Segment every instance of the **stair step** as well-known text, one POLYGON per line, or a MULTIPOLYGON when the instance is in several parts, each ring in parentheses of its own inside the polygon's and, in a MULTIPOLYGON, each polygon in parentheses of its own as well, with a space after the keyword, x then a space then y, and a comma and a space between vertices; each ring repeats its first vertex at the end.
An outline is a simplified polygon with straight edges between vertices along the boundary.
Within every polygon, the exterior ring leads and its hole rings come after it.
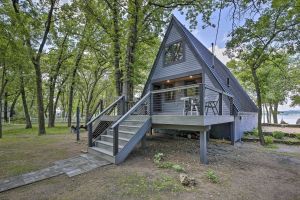
POLYGON ((131 119, 127 119, 122 122, 138 122, 142 123, 146 121, 144 120, 131 119))
POLYGON ((128 125, 120 124, 119 128, 120 127, 133 128, 139 128, 142 126, 132 125, 128 125))
MULTIPOLYGON (((122 140, 127 142, 131 139, 121 137, 117 138, 120 140, 122 140)), ((103 135, 100 137, 107 137, 113 139, 113 136, 111 135, 103 135)))
POLYGON ((140 126, 138 127, 142 126, 142 124, 146 121, 144 120, 139 120, 128 119, 124 120, 123 122, 121 122, 120 126, 140 126))
MULTIPOLYGON (((137 131, 138 130, 132 131, 119 130, 118 132, 119 138, 122 137, 120 138, 125 138, 129 140, 130 138, 134 136, 137 131)), ((113 130, 108 130, 107 135, 112 135, 113 137, 113 130)))
POLYGON ((119 131, 126 131, 135 132, 140 129, 140 128, 142 125, 143 124, 139 125, 132 125, 120 124, 119 129, 119 131))
MULTIPOLYGON (((101 141, 105 141, 108 142, 113 143, 113 136, 111 135, 102 135, 101 137, 101 141)), ((127 143, 130 139, 131 138, 126 138, 120 137, 118 138, 119 140, 119 145, 123 146, 127 144, 127 143)))
MULTIPOLYGON (((95 141, 95 146, 101 148, 111 151, 113 151, 113 143, 111 142, 104 141, 100 140, 96 140, 98 141, 95 141)), ((119 145, 119 150, 120 150, 124 147, 123 145, 119 145)))
POLYGON ((110 151, 97 147, 89 147, 88 150, 88 152, 94 155, 109 161, 113 163, 115 163, 115 159, 113 155, 113 153, 114 152, 110 151))

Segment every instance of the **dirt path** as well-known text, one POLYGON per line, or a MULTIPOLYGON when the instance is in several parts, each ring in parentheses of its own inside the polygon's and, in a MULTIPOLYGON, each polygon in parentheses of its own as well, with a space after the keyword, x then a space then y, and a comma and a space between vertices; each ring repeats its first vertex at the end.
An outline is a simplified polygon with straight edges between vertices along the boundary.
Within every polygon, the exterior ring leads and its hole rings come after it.
POLYGON ((220 143, 220 141, 210 141, 208 151, 210 164, 206 166, 199 164, 199 143, 197 140, 161 138, 162 137, 152 137, 148 139, 147 148, 144 150, 140 148, 134 151, 124 163, 118 166, 108 166, 94 170, 89 173, 83 174, 73 178, 69 178, 65 176, 61 176, 16 189, 0 194, 0 199, 91 199, 184 199, 226 199, 230 200, 239 199, 280 199, 299 200, 300 196, 300 153, 297 148, 286 152, 289 146, 282 145, 277 149, 270 149, 262 147, 254 143, 245 143, 239 146, 232 146, 226 143, 220 143), (179 173, 171 169, 162 169, 157 167, 153 162, 153 156, 158 152, 163 152, 166 156, 165 160, 171 162, 179 164, 184 167, 188 175, 196 179, 197 185, 193 188, 186 188, 180 185, 179 180, 179 173), (207 178, 206 173, 208 169, 213 169, 219 178, 219 183, 211 183, 207 178))

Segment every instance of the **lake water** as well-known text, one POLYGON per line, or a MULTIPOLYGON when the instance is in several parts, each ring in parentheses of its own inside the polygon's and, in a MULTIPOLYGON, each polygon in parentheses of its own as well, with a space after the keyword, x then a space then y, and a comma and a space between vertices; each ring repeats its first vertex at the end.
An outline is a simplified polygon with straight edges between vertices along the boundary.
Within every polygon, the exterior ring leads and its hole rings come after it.
MULTIPOLYGON (((296 113, 290 113, 288 114, 278 114, 278 122, 280 123, 282 119, 287 123, 290 124, 296 124, 297 119, 299 119, 300 118, 300 114, 296 113)), ((264 116, 265 116, 263 113, 263 117, 262 121, 264 122, 264 120, 265 120, 266 123, 266 118, 264 119, 264 116)))

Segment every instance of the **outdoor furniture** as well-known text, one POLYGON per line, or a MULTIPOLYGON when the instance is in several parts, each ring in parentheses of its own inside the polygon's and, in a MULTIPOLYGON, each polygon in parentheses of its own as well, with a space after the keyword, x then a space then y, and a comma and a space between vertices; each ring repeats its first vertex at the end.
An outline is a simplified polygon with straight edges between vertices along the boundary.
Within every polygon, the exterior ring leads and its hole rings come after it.
POLYGON ((183 101, 183 115, 187 115, 188 112, 191 106, 190 97, 183 97, 179 99, 183 101))
POLYGON ((191 114, 192 116, 195 111, 197 116, 198 114, 199 116, 198 105, 199 107, 198 99, 196 98, 191 98, 191 114))
POLYGON ((184 101, 183 111, 183 115, 187 115, 188 113, 189 112, 190 112, 190 116, 191 114, 192 116, 195 111, 196 115, 199 115, 198 106, 198 99, 195 97, 183 97, 179 99, 183 101, 184 101))
POLYGON ((205 98, 205 103, 206 114, 207 116, 208 112, 210 108, 213 112, 215 116, 216 115, 218 114, 218 110, 217 106, 218 106, 219 97, 217 95, 215 98, 211 100, 212 99, 208 100, 205 98))

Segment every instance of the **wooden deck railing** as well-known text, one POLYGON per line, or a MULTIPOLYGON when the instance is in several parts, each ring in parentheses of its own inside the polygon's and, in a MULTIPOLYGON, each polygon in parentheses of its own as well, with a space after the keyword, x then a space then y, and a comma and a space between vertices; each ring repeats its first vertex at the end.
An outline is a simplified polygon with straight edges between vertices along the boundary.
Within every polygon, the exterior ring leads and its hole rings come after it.
POLYGON ((118 144, 119 136, 118 131, 120 123, 122 123, 122 122, 130 117, 131 117, 130 120, 141 120, 139 119, 143 116, 149 116, 150 114, 151 106, 150 93, 148 93, 133 106, 132 107, 129 111, 124 114, 120 119, 115 122, 114 123, 111 127, 113 130, 113 154, 114 156, 117 155, 119 149, 118 148, 119 145, 118 144))
POLYGON ((94 145, 95 140, 97 140, 100 136, 103 133, 110 128, 112 124, 120 118, 125 112, 125 100, 124 96, 121 96, 109 106, 105 109, 98 115, 93 118, 87 123, 88 131, 88 144, 90 147, 94 145))
POLYGON ((233 115, 233 96, 221 90, 212 87, 205 84, 191 84, 193 85, 188 85, 170 88, 165 89, 155 90, 151 92, 152 98, 152 109, 153 114, 176 115, 233 115))

